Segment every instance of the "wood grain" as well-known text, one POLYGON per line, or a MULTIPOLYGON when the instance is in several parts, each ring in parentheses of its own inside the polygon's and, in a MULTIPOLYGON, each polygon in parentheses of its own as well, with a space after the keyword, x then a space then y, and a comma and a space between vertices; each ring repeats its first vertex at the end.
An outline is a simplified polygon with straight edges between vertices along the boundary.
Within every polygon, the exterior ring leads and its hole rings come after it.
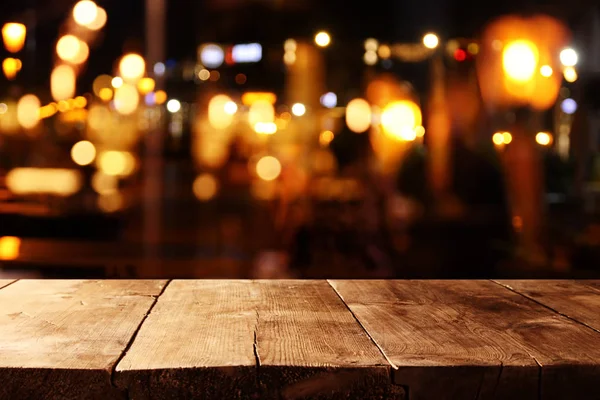
POLYGON ((398 368, 394 373, 394 382, 407 386, 410 399, 435 398, 536 398, 540 393, 543 398, 600 398, 599 388, 593 382, 598 379, 600 352, 600 335, 492 282, 482 281, 331 281, 332 286, 337 290, 360 321, 389 358, 398 368))
POLYGON ((112 369, 166 281, 93 281, 71 280, 21 280, 0 291, 0 399, 40 399, 44 398, 61 399, 102 399, 121 398, 124 394, 112 387, 110 380, 112 369))
POLYGON ((402 388, 394 388, 390 381, 390 366, 381 353, 326 281, 283 280, 283 281, 259 281, 261 300, 258 312, 258 324, 256 332, 257 353, 260 361, 259 375, 262 388, 261 398, 283 399, 317 398, 346 399, 399 399, 405 397, 402 388))
POLYGON ((0 279, 0 289, 9 285, 15 281, 15 279, 0 279))
POLYGON ((225 281, 213 280, 197 281, 173 280, 160 298, 138 333, 130 349, 118 365, 115 372, 115 380, 118 386, 128 389, 131 399, 177 399, 182 398, 225 399, 248 398, 256 393, 256 359, 254 353, 254 334, 258 316, 256 311, 260 296, 257 285, 251 281, 225 281))
POLYGON ((562 314, 594 329, 600 333, 600 286, 596 289, 593 284, 598 284, 598 281, 576 281, 554 280, 501 280, 496 282, 501 284, 550 308, 562 314))

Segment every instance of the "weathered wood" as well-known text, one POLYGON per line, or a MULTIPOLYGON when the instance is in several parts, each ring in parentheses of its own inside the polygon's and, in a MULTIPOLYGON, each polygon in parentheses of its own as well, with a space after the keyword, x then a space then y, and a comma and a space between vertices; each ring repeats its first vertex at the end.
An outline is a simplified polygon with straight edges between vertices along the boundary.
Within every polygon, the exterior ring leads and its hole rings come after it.
POLYGON ((258 316, 256 311, 260 296, 257 285, 251 281, 221 281, 217 280, 195 281, 175 280, 170 283, 141 328, 128 352, 117 366, 115 373, 115 381, 118 386, 128 389, 131 399, 177 399, 182 398, 225 399, 248 398, 256 393, 256 360, 254 352, 254 337, 258 316))
POLYGON ((259 306, 256 334, 257 353, 260 361, 259 378, 262 387, 261 398, 272 399, 328 398, 335 399, 399 399, 405 397, 402 388, 391 385, 390 376, 390 366, 381 353, 326 281, 312 281, 291 280, 287 281, 260 281, 261 302, 259 306))
POLYGON ((597 289, 593 286, 599 281, 576 281, 554 280, 501 280, 496 282, 562 314, 594 329, 600 333, 600 284, 597 289))
POLYGON ((167 281, 93 281, 71 280, 21 280, 0 290, 0 399, 101 399, 122 398, 125 394, 111 386, 111 371, 147 312, 167 281))
POLYGON ((15 281, 15 279, 0 279, 0 289, 9 285, 15 281))
POLYGON ((394 381, 407 387, 410 399, 433 398, 537 398, 539 393, 544 398, 600 398, 600 390, 595 382, 598 378, 600 355, 600 335, 492 282, 482 281, 330 281, 338 292, 398 370, 394 371, 394 381))

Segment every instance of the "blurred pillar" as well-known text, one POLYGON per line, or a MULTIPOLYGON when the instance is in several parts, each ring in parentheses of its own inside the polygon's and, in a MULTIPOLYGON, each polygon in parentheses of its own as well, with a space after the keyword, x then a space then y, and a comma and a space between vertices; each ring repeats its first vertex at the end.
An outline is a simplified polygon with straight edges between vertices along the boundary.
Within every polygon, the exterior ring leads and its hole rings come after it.
MULTIPOLYGON (((162 222, 163 170, 163 130, 159 128, 149 132, 145 138, 144 183, 143 201, 144 205, 144 224, 145 265, 147 269, 140 274, 149 277, 155 277, 161 275, 161 264, 158 258, 158 250, 161 239, 162 222)), ((166 19, 166 0, 146 0, 146 67, 151 71, 155 63, 164 61, 165 57, 166 19)), ((163 77, 156 77, 156 89, 161 89, 165 86, 163 77)))

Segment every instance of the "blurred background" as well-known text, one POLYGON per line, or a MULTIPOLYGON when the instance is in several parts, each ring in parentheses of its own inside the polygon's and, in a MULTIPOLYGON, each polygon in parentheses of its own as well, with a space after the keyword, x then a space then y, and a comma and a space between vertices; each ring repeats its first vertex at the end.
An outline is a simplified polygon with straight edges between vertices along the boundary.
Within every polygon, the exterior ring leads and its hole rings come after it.
POLYGON ((0 277, 157 278, 383 278, 600 277, 600 4, 591 0, 516 1, 424 0, 420 2, 315 0, 205 0, 199 1, 119 0, 6 0, 2 2, 2 76, 0 80, 0 277))

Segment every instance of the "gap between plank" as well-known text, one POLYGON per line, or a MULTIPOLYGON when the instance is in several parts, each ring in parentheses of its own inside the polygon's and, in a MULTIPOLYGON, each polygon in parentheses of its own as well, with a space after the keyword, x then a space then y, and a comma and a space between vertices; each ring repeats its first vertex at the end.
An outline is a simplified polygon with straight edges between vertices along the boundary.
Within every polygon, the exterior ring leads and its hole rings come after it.
POLYGON ((0 287, 0 290, 12 285, 19 281, 21 279, 17 279, 13 281, 8 283, 9 284, 5 284, 5 285, 0 287))
POLYGON ((154 300, 136 328, 133 334, 121 354, 112 367, 110 380, 113 387, 119 387, 114 383, 115 377, 116 369, 119 364, 128 352, 135 341, 140 330, 147 318, 151 313, 156 304, 157 304, 158 300, 172 281, 170 278, 166 283, 158 294, 159 295, 153 296, 154 300))
POLYGON ((340 299, 347 309, 351 314, 355 320, 374 344, 393 369, 398 370, 398 366, 395 365, 388 357, 385 352, 382 348, 363 325, 356 315, 346 302, 342 296, 331 283, 328 279, 327 282, 332 289, 340 299))
POLYGON ((538 300, 518 291, 514 289, 508 285, 506 285, 494 280, 490 281, 506 289, 540 305, 549 310, 557 314, 574 322, 592 330, 597 333, 600 333, 600 330, 597 329, 587 324, 557 310, 545 304, 538 300))

